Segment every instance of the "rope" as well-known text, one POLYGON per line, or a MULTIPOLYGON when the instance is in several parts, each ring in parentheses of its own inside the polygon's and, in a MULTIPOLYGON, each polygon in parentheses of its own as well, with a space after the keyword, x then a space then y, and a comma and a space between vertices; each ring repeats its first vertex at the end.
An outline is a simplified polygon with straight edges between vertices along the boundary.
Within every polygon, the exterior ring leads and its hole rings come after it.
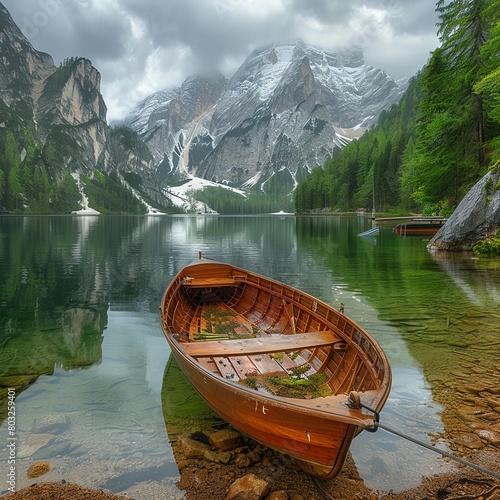
POLYGON ((374 425, 376 428, 380 428, 386 431, 396 435, 402 438, 410 441, 425 448, 449 458, 459 462, 465 465, 473 468, 481 472, 494 477, 500 480, 500 473, 490 470, 478 465, 465 460, 450 453, 444 450, 441 450, 431 445, 425 443, 410 436, 406 435, 383 424, 379 422, 375 422, 374 425))

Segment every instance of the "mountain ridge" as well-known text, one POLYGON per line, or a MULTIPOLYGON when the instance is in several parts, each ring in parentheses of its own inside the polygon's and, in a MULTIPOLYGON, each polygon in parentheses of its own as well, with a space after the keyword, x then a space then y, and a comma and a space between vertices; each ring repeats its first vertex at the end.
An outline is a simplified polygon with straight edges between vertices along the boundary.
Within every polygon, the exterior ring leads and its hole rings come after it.
POLYGON ((125 123, 136 131, 148 146, 157 162, 164 162, 166 177, 183 178, 195 175, 204 179, 237 187, 252 187, 265 191, 266 181, 285 169, 289 172, 288 192, 292 191, 298 179, 308 174, 315 165, 322 164, 331 155, 376 122, 379 113, 396 103, 407 87, 408 78, 395 82, 382 70, 365 65, 362 50, 354 48, 333 52, 308 46, 301 40, 271 44, 254 50, 227 81, 220 74, 203 77, 189 77, 181 86, 159 91, 139 102, 125 123), (192 99, 197 101, 203 112, 193 113, 192 99), (187 89, 189 80, 198 78, 198 84, 187 89))
POLYGON ((335 53, 307 46, 301 41, 278 43, 255 49, 230 79, 217 72, 189 76, 179 87, 159 91, 146 97, 127 118, 130 129, 119 125, 112 128, 106 121, 107 108, 100 91, 101 75, 87 58, 71 57, 56 67, 51 56, 35 49, 14 22, 6 8, 0 3, 0 48, 5 61, 0 73, 0 151, 9 151, 8 160, 0 162, 0 210, 11 212, 30 212, 73 211, 84 205, 104 211, 127 210, 128 203, 120 204, 120 198, 139 200, 132 211, 162 211, 173 207, 165 187, 195 177, 231 187, 267 193, 277 199, 290 194, 300 180, 309 175, 311 169, 363 132, 363 127, 375 122, 378 112, 396 101, 404 89, 380 70, 364 65, 360 49, 335 53), (54 203, 58 189, 80 191, 79 201, 73 193, 65 205, 54 203), (94 193, 87 202, 87 190, 94 193))

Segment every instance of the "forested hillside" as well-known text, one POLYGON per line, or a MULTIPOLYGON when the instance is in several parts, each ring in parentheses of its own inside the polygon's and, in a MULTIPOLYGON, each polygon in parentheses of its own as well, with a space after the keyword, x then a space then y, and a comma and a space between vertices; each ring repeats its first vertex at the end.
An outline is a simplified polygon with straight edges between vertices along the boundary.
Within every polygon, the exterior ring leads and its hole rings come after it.
POLYGON ((450 2, 439 0, 436 7, 440 18, 438 33, 441 44, 432 54, 428 64, 413 81, 398 105, 382 115, 376 126, 313 172, 310 178, 299 184, 295 193, 295 204, 298 211, 329 207, 334 210, 351 210, 374 207, 378 211, 415 211, 449 215, 471 186, 490 168, 499 168, 500 162, 500 2, 496 0, 457 0, 450 2))

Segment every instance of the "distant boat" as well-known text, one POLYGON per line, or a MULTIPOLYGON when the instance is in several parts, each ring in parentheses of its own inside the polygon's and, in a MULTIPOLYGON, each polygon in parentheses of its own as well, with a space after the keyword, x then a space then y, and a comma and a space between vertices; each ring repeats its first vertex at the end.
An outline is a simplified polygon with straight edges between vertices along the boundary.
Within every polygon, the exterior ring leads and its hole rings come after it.
POLYGON ((400 223, 394 227, 394 232, 399 235, 403 236, 408 235, 416 235, 431 236, 437 233, 447 220, 445 219, 434 219, 430 220, 426 219, 415 219, 409 222, 400 223))
POLYGON ((358 236, 374 236, 380 233, 380 229, 379 227, 375 227, 368 230, 358 234, 358 236))
POLYGON ((223 419, 244 434, 268 447, 290 456, 306 473, 323 478, 335 477, 341 469, 353 438, 364 429, 373 430, 380 411, 388 398, 391 385, 391 370, 385 353, 368 333, 340 311, 295 288, 241 268, 203 258, 200 253, 199 259, 181 270, 167 288, 160 307, 161 325, 176 361, 202 399, 223 419))

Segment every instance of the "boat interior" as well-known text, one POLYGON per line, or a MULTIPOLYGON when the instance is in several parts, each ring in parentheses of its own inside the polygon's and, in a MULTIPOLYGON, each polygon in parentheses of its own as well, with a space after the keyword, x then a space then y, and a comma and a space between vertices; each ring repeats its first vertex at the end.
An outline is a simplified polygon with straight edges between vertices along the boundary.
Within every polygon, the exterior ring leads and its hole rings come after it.
POLYGON ((329 395, 347 394, 351 391, 363 392, 379 388, 384 379, 384 365, 380 353, 364 332, 340 312, 291 287, 256 275, 234 272, 228 273, 228 266, 206 266, 206 276, 198 269, 186 272, 169 298, 164 301, 163 319, 166 330, 178 339, 183 350, 206 369, 230 381, 248 385, 249 379, 258 391, 275 393, 288 397, 302 397, 296 392, 288 392, 261 380, 267 377, 292 377, 295 386, 307 386, 307 381, 315 381, 314 389, 303 389, 305 399, 329 395))

